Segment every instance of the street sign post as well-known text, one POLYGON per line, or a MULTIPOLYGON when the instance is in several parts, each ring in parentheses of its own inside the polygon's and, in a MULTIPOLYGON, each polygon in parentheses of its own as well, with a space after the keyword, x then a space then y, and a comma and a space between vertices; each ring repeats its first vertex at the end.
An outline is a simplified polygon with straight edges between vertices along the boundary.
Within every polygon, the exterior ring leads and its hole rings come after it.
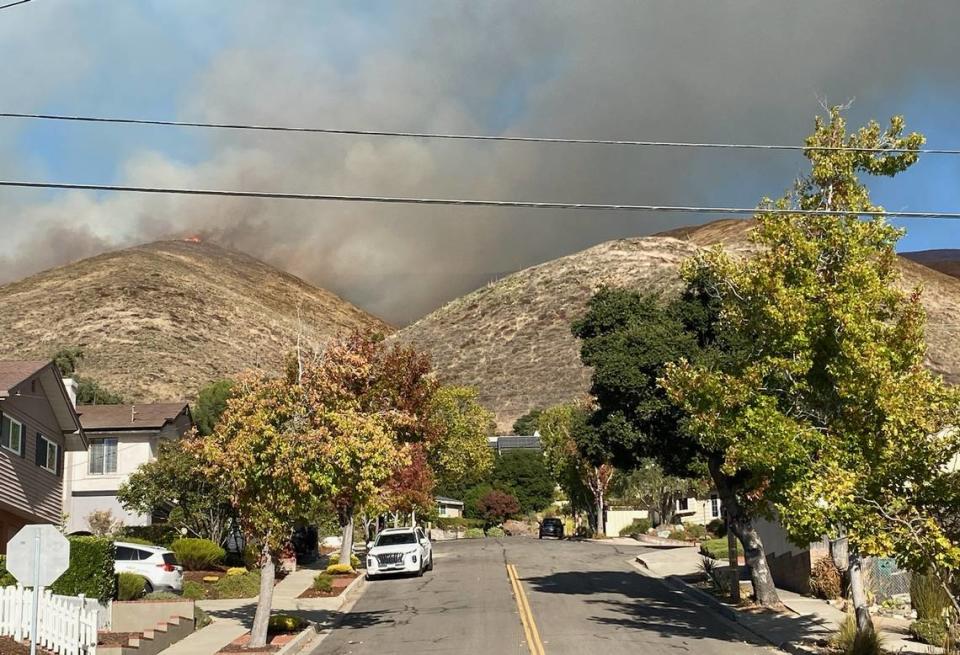
POLYGON ((23 586, 32 586, 32 614, 30 635, 31 639, 30 654, 36 655, 36 648, 38 632, 38 615, 40 592, 41 588, 52 583, 64 573, 69 566, 69 558, 70 546, 68 541, 52 524, 26 525, 7 543, 7 557, 6 568, 23 586))

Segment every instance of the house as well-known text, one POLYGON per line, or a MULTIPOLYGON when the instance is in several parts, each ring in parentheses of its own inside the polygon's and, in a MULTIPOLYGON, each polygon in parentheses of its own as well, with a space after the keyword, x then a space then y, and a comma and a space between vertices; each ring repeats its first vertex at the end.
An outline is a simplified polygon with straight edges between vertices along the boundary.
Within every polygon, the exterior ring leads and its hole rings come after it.
POLYGON ((464 502, 447 497, 437 495, 436 500, 438 512, 438 516, 442 518, 448 518, 463 517, 464 502))
POLYGON ((534 450, 538 451, 542 450, 541 438, 537 431, 532 435, 505 435, 488 437, 488 446, 499 455, 506 451, 515 450, 534 450))
POLYGON ((71 380, 63 380, 57 367, 48 361, 0 361, 0 553, 4 552, 9 539, 26 524, 43 523, 59 525, 62 521, 65 462, 64 453, 84 452, 86 444, 80 421, 74 407, 75 383, 71 380))
POLYGON ((694 497, 684 498, 677 501, 676 506, 675 519, 682 524, 690 524, 707 525, 712 521, 722 518, 721 500, 716 492, 711 492, 709 496, 700 498, 694 497))
POLYGON ((67 466, 70 473, 64 492, 64 506, 68 508, 67 533, 84 532, 91 530, 86 518, 94 511, 110 510, 114 518, 127 526, 151 525, 153 517, 126 512, 115 497, 119 488, 139 466, 156 458, 159 445, 163 439, 180 439, 193 425, 189 405, 184 402, 167 403, 110 405, 81 405, 77 407, 83 429, 89 443, 89 450, 67 453, 67 466))

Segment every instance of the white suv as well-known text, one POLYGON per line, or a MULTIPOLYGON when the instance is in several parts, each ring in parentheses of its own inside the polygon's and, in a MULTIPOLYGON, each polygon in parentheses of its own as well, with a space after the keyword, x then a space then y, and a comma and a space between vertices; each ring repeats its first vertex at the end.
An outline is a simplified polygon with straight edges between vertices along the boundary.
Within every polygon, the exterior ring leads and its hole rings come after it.
POLYGON ((380 532, 375 542, 368 543, 366 575, 367 579, 375 576, 394 573, 415 573, 421 576, 424 571, 433 569, 432 545, 421 528, 408 528, 387 529, 380 532))
POLYGON ((117 541, 115 545, 115 573, 125 572, 133 573, 143 576, 147 581, 145 588, 148 593, 155 590, 167 590, 181 593, 183 585, 183 568, 179 565, 173 552, 167 548, 117 541))

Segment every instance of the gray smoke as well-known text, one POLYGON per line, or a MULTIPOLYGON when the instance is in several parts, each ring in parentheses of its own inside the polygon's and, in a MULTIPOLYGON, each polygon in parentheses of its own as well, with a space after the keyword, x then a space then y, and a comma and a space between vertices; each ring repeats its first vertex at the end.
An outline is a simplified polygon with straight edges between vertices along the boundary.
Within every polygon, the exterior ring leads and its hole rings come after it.
MULTIPOLYGON (((839 102, 855 96, 850 122, 907 111, 909 127, 922 129, 923 94, 938 90, 930 101, 957 107, 960 7, 955 0, 928 0, 910 3, 876 0, 819 0, 802 3, 740 0, 573 2, 403 3, 403 11, 350 15, 348 3, 317 8, 317 3, 229 3, 226 15, 182 1, 163 6, 201 20, 223 20, 227 46, 192 71, 173 111, 182 119, 430 131, 492 132, 570 137, 799 143, 808 132, 821 95, 839 102)), ((404 324, 495 276, 613 238, 646 234, 707 218, 590 212, 474 209, 71 193, 60 195, 7 191, 0 194, 2 241, 16 245, 0 256, 0 280, 11 280, 36 270, 124 245, 195 232, 254 255, 341 295, 395 324, 404 324)), ((203 140, 207 157, 187 163, 150 149, 129 148, 137 129, 69 127, 125 140, 118 182, 131 184, 354 194, 667 204, 754 205, 760 197, 778 195, 804 166, 798 156, 710 151, 676 151, 587 146, 503 144, 193 131, 177 137, 203 140)), ((131 6, 99 5, 100 17, 52 0, 47 8, 0 19, 0 56, 16 52, 18 66, 0 66, 0 103, 16 109, 37 109, 95 61, 90 48, 111 48, 147 70, 143 89, 122 89, 115 98, 91 100, 77 87, 78 105, 107 114, 127 114, 125 99, 164 79, 163 62, 176 47, 131 6), (101 32, 82 29, 119 11, 101 32)), ((54 178, 50 171, 0 151, 0 174, 15 178, 54 178)), ((0 138, 16 142, 18 131, 38 126, 1 124, 0 138)), ((85 179, 82 169, 56 173, 65 179, 85 179)), ((147 106, 141 114, 165 115, 147 106)))

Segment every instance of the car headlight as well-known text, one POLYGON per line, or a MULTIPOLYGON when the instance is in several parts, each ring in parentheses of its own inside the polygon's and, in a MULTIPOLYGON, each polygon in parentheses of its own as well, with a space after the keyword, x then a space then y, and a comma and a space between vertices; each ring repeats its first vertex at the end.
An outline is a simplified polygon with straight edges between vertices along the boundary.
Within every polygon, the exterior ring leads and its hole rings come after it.
POLYGON ((375 567, 376 563, 376 561, 374 557, 368 557, 367 560, 367 568, 371 568, 375 567))

